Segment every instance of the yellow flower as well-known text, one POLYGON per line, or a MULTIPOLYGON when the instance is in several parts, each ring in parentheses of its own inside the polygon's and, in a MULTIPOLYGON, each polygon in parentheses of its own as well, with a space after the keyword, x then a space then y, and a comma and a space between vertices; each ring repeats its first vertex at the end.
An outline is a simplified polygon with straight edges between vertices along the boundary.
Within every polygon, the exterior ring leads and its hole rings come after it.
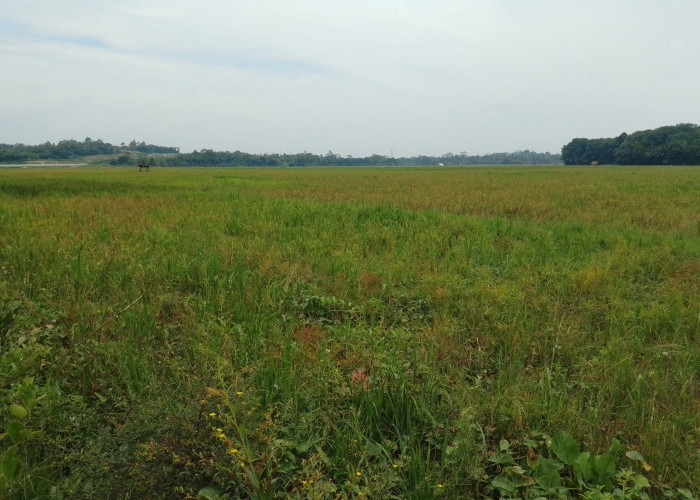
POLYGON ((438 483, 437 488, 443 488, 443 484, 439 484, 438 483))
POLYGON ((363 474, 359 471, 358 471, 354 474, 359 477, 360 476, 363 474))
POLYGON ((229 448, 229 453, 232 454, 237 454, 238 452, 238 450, 234 448, 230 449, 229 448))
POLYGON ((210 414, 209 412, 209 416, 213 417, 217 415, 216 414, 215 412, 211 412, 210 414))
POLYGON ((224 431, 220 428, 217 428, 216 430, 221 433, 222 432, 224 431))
POLYGON ((393 464, 393 468, 398 468, 398 464, 393 464))
POLYGON ((235 393, 239 396, 243 395, 243 392, 242 391, 238 391, 235 393))
POLYGON ((224 433, 219 433, 217 437, 221 439, 224 439, 226 437, 224 433))

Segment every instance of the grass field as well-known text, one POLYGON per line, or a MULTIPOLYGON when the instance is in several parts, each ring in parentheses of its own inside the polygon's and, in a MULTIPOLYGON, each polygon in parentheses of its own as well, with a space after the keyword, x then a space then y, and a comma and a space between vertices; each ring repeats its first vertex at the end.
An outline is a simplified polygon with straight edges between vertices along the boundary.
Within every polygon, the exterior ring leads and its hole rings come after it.
POLYGON ((643 498, 691 498, 698 487, 700 276, 700 167, 631 168, 487 167, 444 169, 155 169, 150 172, 113 168, 0 170, 0 495, 9 498, 643 498))

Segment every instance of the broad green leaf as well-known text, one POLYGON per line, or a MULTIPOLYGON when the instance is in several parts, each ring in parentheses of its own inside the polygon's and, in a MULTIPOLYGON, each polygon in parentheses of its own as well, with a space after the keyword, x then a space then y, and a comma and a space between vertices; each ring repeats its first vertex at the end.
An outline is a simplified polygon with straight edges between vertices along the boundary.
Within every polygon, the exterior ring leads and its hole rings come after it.
POLYGON ((13 403, 10 410, 13 416, 20 419, 24 419, 27 417, 28 413, 26 409, 20 405, 14 404, 13 403))
POLYGON ((548 490, 561 486, 561 478, 555 462, 549 459, 542 458, 539 461, 533 472, 533 476, 536 482, 543 488, 548 490))
POLYGON ((639 474, 634 477, 634 483, 637 488, 649 488, 650 484, 646 477, 640 474, 639 474))
POLYGON ((33 377, 26 377, 22 382, 18 390, 19 395, 25 408, 31 411, 35 405, 37 401, 36 394, 36 387, 34 386, 33 377))
POLYGON ((580 452, 578 444, 573 437, 564 431, 559 431, 552 439, 551 449, 561 461, 568 465, 572 465, 580 454, 580 452))
POLYGON ((524 475, 519 475, 521 476, 517 476, 513 479, 511 479, 517 488, 518 487, 528 487, 534 485, 535 483, 534 479, 530 476, 524 475))
POLYGON ((507 453, 499 452, 490 457, 489 461, 493 463, 497 463, 503 465, 515 464, 513 457, 507 453))
POLYGON ((506 451, 509 449, 510 445, 509 441, 505 439, 501 439, 499 442, 499 447, 500 451, 506 451))
POLYGON ((220 500, 222 492, 218 488, 211 486, 203 488, 198 491, 197 496, 206 500, 220 500))
POLYGON ((11 446, 4 453, 0 462, 0 472, 8 485, 13 481, 17 473, 20 462, 15 456, 17 451, 17 446, 11 446))
POLYGON ((13 442, 17 443, 23 440, 23 436, 22 431, 26 430, 24 424, 18 421, 11 421, 7 426, 7 434, 13 442))
POLYGON ((614 473, 615 470, 616 458, 609 454, 603 454, 595 457, 594 462, 594 469, 596 473, 598 482, 600 483, 605 482, 606 479, 614 473))
POLYGON ((577 458, 574 462, 573 467, 576 474, 580 482, 587 482, 592 480, 595 475, 593 459, 589 452, 582 452, 577 458))
POLYGON ((691 491, 687 489, 683 488, 677 488, 677 492, 684 498, 689 499, 694 499, 694 497, 691 491))
POLYGON ((618 453, 622 451, 624 448, 621 442, 615 438, 613 438, 612 441, 611 445, 607 453, 608 454, 613 455, 618 453))
POLYGON ((297 465, 294 461, 288 460, 290 461, 283 462, 280 464, 278 470, 283 473, 289 473, 297 469, 297 465))
POLYGON ((41 434, 41 431, 31 431, 24 426, 24 424, 18 421, 13 421, 8 424, 7 429, 7 434, 11 439, 14 443, 18 443, 29 440, 41 434))
POLYGON ((645 461, 644 457, 637 451, 635 450, 631 450, 626 453, 626 456, 631 459, 636 461, 643 462, 645 461))
POLYGON ((498 476, 491 481, 492 486, 498 489, 511 493, 516 490, 514 483, 507 478, 500 476, 498 476))

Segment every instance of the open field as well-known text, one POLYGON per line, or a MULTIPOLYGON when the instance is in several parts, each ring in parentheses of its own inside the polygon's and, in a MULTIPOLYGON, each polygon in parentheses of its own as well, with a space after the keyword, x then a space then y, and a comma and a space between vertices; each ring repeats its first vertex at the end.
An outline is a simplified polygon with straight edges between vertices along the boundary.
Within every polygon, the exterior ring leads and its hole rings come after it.
POLYGON ((518 167, 451 169, 153 169, 147 173, 133 168, 11 169, 0 171, 0 412, 1 496, 16 498, 187 498, 210 498, 566 498, 621 490, 620 498, 685 497, 698 490, 700 277, 700 167, 518 167))

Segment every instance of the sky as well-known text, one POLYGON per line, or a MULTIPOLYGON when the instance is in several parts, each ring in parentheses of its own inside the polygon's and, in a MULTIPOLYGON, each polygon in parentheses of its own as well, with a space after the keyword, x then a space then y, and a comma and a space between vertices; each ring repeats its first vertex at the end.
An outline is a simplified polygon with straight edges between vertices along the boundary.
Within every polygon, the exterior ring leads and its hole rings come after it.
POLYGON ((187 151, 206 149, 255 153, 297 153, 404 156, 509 152, 520 150, 557 153, 574 137, 602 138, 677 123, 700 123, 700 0, 119 0, 0 0, 0 143, 35 144, 88 137, 118 144, 134 139, 187 151))

